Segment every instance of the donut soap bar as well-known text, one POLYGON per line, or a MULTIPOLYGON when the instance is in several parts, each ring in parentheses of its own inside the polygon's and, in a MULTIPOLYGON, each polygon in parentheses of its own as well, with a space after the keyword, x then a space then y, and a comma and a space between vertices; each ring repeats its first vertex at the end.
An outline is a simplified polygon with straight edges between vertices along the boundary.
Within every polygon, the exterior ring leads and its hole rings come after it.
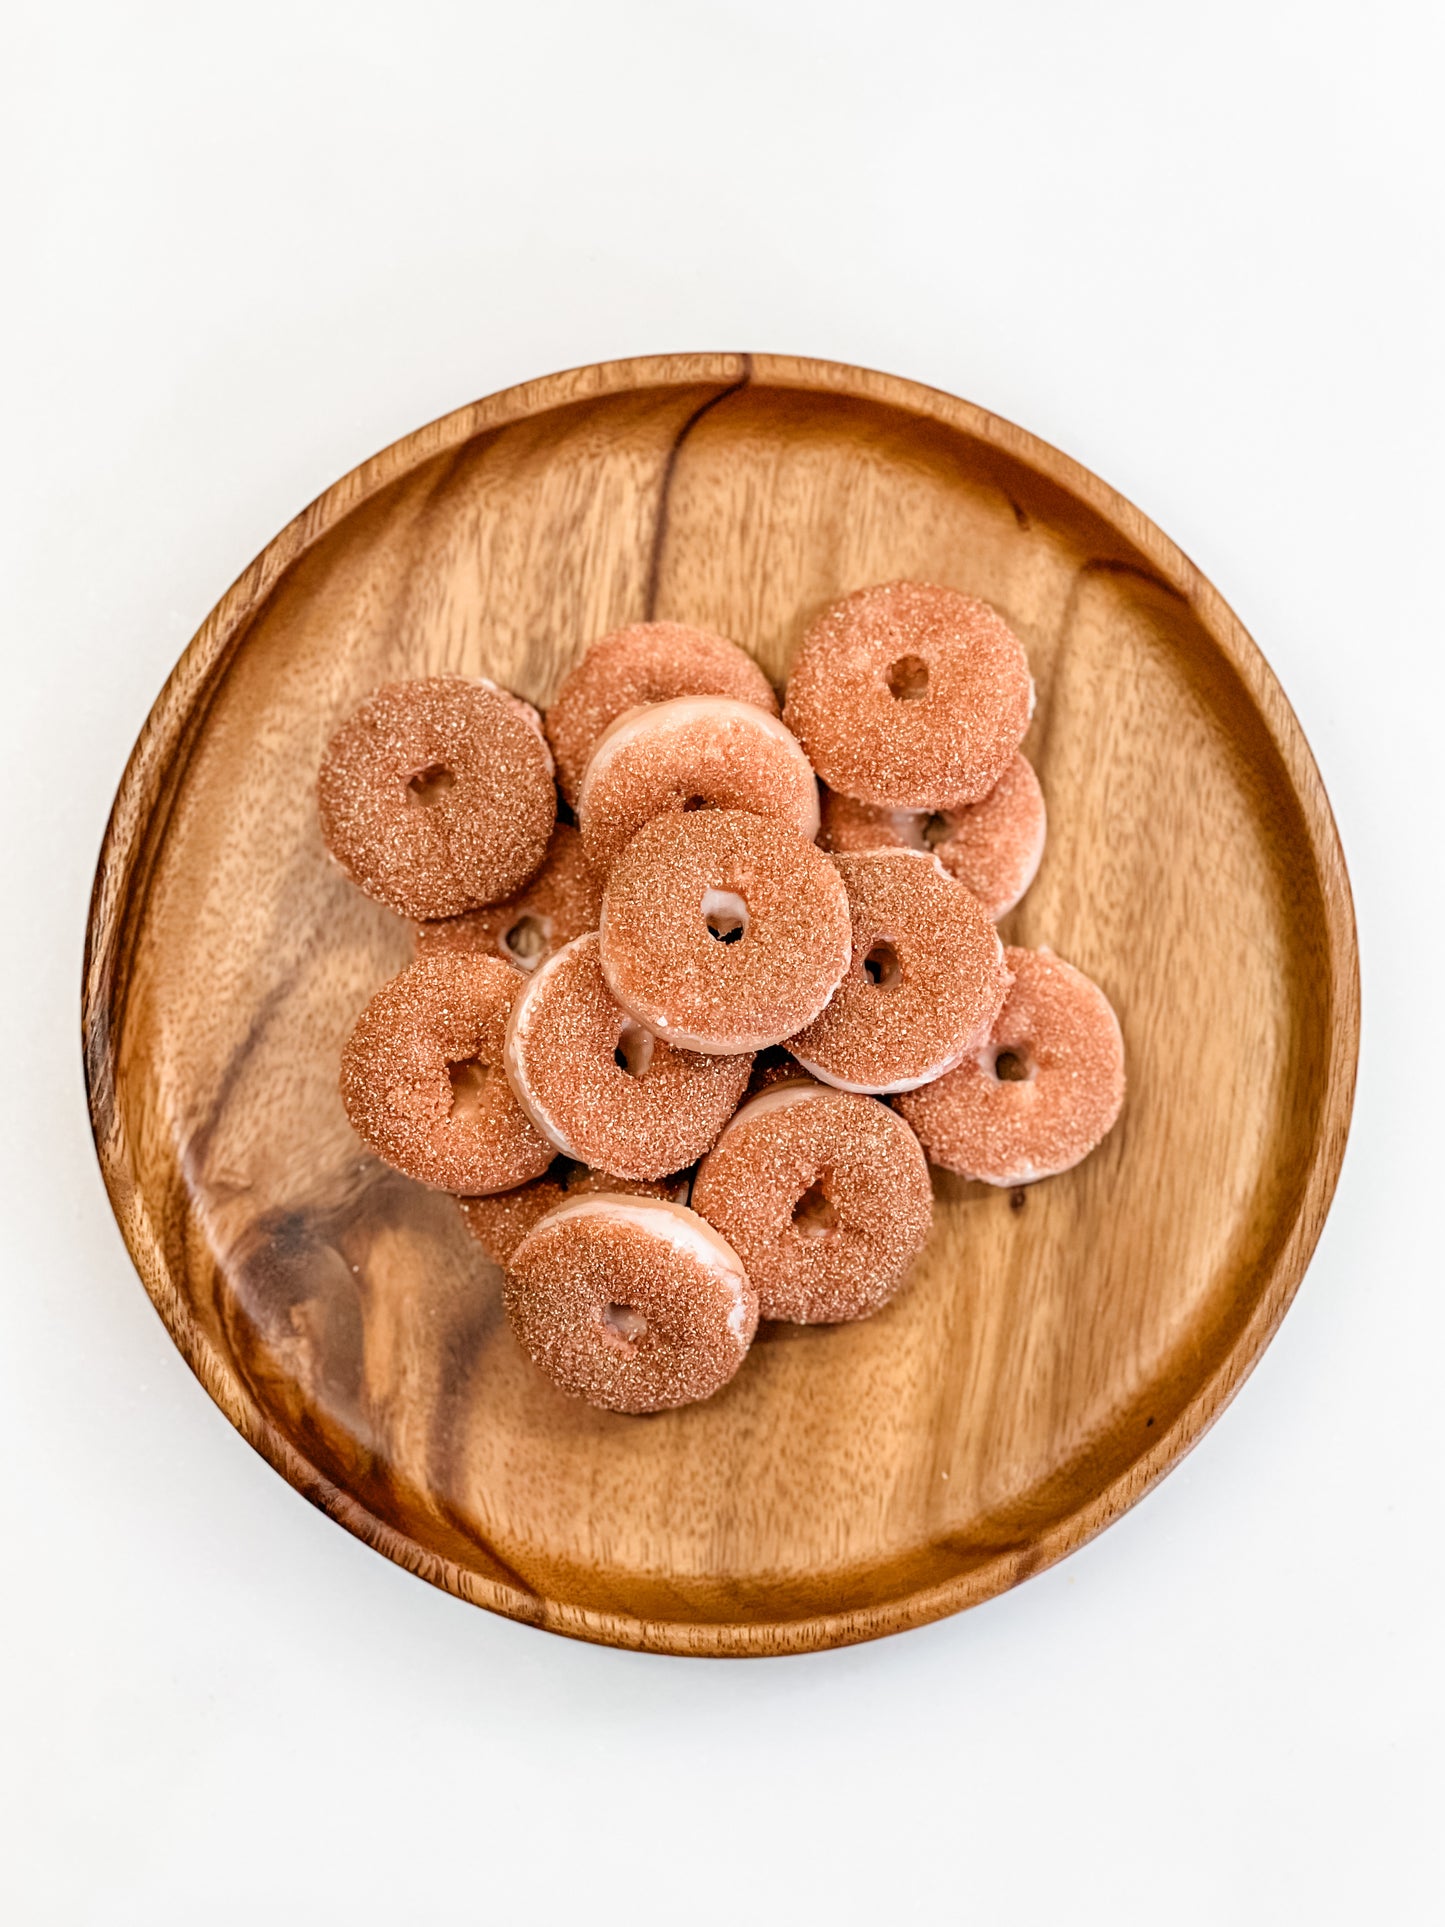
POLYGON ((1018 904, 1037 874, 1046 838, 1046 808, 1036 774, 1023 753, 1016 753, 993 789, 978 803, 936 813, 890 810, 827 791, 823 801, 822 844, 836 853, 881 849, 910 849, 934 855, 949 875, 975 895, 995 922, 1018 904))
POLYGON ((835 1322, 867 1317, 895 1293, 927 1238, 932 1220, 932 1192, 925 1159, 915 1134, 896 1112, 874 1099, 852 1096, 807 1082, 775 1085, 741 1107, 699 1169, 692 1191, 692 1206, 728 1239, 743 1261, 759 1295, 761 1317, 801 1323, 835 1322))
POLYGON ((1015 1187, 1062 1173, 1081 1161, 1103 1140, 1118 1118, 1125 1093, 1124 1048, 1117 1016, 1103 991, 1080 971, 1048 951, 1011 948, 1005 954, 1014 983, 985 1046, 942 1079, 899 1100, 899 1108, 916 1131, 930 1159, 945 1168, 995 1186, 1015 1187))
POLYGON ((504 898, 519 890, 542 864, 557 811, 552 759, 534 709, 488 682, 452 677, 437 677, 382 687, 366 699, 339 728, 325 752, 317 783, 322 836, 330 853, 364 891, 404 915, 423 920, 448 917, 504 898))
POLYGON ((724 637, 679 623, 635 623, 592 644, 545 714, 487 681, 438 676, 374 691, 336 731, 317 780, 323 842, 362 889, 416 923, 416 960, 363 1010, 342 1052, 341 1099, 357 1135, 401 1172, 456 1195, 464 1227, 504 1273, 503 1303, 515 1337, 559 1391, 617 1413, 658 1412, 713 1396, 741 1366, 760 1317, 814 1325, 866 1319, 900 1291, 930 1232, 929 1164, 1008 1188, 1069 1170, 1108 1134, 1125 1099, 1119 1023, 1100 988, 1048 950, 1004 949, 994 925, 1030 888, 1045 844, 1045 799, 1021 746, 1034 691, 1023 648, 996 610, 950 587, 897 581, 849 593, 813 619, 798 649, 784 709, 757 664, 724 637), (557 821, 558 783, 577 819, 557 821))
POLYGON ((353 1128, 388 1163, 426 1185, 459 1193, 503 1192, 542 1175, 556 1149, 532 1123, 512 1091, 503 1068, 507 1021, 522 980, 502 963, 478 957, 444 956, 417 960, 371 998, 343 1050, 340 1095, 353 1128))
POLYGON ((789 1038, 789 1049, 805 1070, 826 1083, 854 1093, 891 1094, 911 1090, 941 1075, 987 1037, 1009 987, 1002 943, 979 902, 945 874, 933 857, 913 851, 874 851, 838 856, 835 861, 847 894, 851 923, 851 962, 845 979, 816 1022, 789 1038))
POLYGON ((690 1165, 709 1148, 743 1096, 751 1066, 751 1056, 711 1057, 677 1049, 636 1021, 610 996, 599 961, 599 938, 595 932, 575 940, 541 966, 522 987, 512 1008, 505 1044, 506 1074, 523 1109, 550 1144, 572 1159, 629 1179, 656 1180, 690 1165))
POLYGON ((549 956, 576 937, 598 927, 602 890, 584 858, 579 832, 569 824, 557 824, 542 867, 523 889, 503 902, 447 919, 420 924, 417 931, 418 956, 454 953, 492 956, 527 975, 549 956))
POLYGON ((922 583, 895 582, 857 591, 826 608, 804 635, 788 684, 784 716, 825 783, 838 792, 888 809, 939 811, 981 801, 997 783, 1024 736, 1033 708, 1033 687, 1023 646, 991 606, 954 590, 922 583))
POLYGON ((734 1377, 751 1344, 758 1318, 758 1297, 737 1254, 717 1232, 689 1208, 667 1202, 600 1192, 568 1200, 544 1217, 515 1248, 507 1273, 503 1300, 514 1334, 538 1366, 563 1393, 615 1411, 633 1413, 660 1411, 710 1397, 734 1377))
POLYGON ((604 893, 600 946, 602 968, 613 998, 649 1030, 683 1049, 716 1054, 748 1053, 791 1037, 821 1013, 849 967, 851 928, 846 890, 833 861, 792 828, 747 812, 707 810, 651 819, 612 866, 604 893))
POLYGON ((616 719, 630 709, 692 695, 717 695, 752 704, 775 716, 780 712, 776 694, 757 664, 737 645, 709 631, 670 621, 630 624, 595 641, 563 683, 545 718, 546 732, 555 756, 559 783, 567 802, 575 807, 583 773, 600 738, 616 719))
POLYGON ((705 810, 746 811, 774 819, 811 841, 821 827, 818 788, 812 768, 795 738, 776 717, 753 705, 721 697, 688 697, 627 712, 601 738, 582 780, 576 808, 588 862, 604 878, 615 858, 644 825, 661 815, 705 810))

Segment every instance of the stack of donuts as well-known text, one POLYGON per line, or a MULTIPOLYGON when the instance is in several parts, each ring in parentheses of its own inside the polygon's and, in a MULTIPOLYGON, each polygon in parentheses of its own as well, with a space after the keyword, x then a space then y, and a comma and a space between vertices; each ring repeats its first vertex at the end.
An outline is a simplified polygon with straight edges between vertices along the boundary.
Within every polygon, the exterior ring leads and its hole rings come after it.
POLYGON ((504 1302, 516 1338, 562 1392, 619 1412, 650 1412, 710 1397, 735 1375, 762 1319, 822 1324, 868 1317, 895 1295, 930 1233, 930 1162, 986 1184, 1016 1188, 1075 1166, 1112 1128, 1125 1093, 1121 1030, 1103 991, 1051 951, 1004 947, 994 927, 1034 880, 1045 842, 1045 800, 1021 747, 1034 703, 1025 649, 993 607, 949 588, 901 580, 859 590, 825 608, 802 638, 783 705, 755 662, 732 641, 676 622, 637 623, 594 642, 544 714, 488 681, 438 676, 378 689, 336 731, 319 772, 320 820, 328 851, 363 890, 416 924, 416 959, 363 1010, 344 1049, 340 1090, 353 1127, 381 1158, 421 1183, 457 1194, 466 1226, 505 1273, 504 1302))

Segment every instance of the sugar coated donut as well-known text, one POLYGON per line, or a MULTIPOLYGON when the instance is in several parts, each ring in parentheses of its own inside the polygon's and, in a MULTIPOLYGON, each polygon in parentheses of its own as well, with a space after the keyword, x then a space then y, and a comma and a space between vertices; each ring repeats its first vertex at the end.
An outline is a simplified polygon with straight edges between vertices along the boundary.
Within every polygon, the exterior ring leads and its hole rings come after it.
POLYGON ((857 591, 826 608, 804 635, 789 678, 784 716, 827 785, 846 795, 890 809, 938 811, 979 801, 996 785, 1024 736, 1032 709, 1033 689, 1024 649, 1002 618, 988 604, 948 588, 902 580, 857 591))
POLYGON ((420 924, 417 933, 417 955, 456 953, 493 956, 527 975, 550 955, 577 936, 598 928, 601 888, 584 858, 579 832, 568 824, 557 824, 543 866, 523 889, 505 901, 451 918, 420 924))
POLYGON ((615 722, 598 743, 581 784, 576 810, 588 860, 604 878, 615 858, 646 822, 663 813, 693 813, 703 809, 743 810, 780 821, 811 841, 820 826, 818 790, 814 773, 797 741, 777 718, 757 706, 726 698, 706 696, 678 699, 629 712, 615 722))
POLYGON ((913 1132, 898 1114, 872 1097, 853 1096, 807 1082, 777 1085, 742 1106, 697 1172, 692 1204, 737 1250, 759 1295, 761 1317, 801 1323, 827 1323, 862 1318, 879 1309, 897 1290, 928 1235, 932 1219, 932 1191, 924 1154, 913 1132))
POLYGON ((635 707, 693 695, 721 695, 758 706, 776 717, 779 707, 775 692, 757 664, 735 644, 711 632, 675 622, 632 623, 595 641, 563 683, 545 718, 546 731, 556 757, 558 780, 569 803, 575 805, 583 774, 600 737, 621 714, 635 707))
POLYGON ((504 1269, 521 1240, 548 1214, 571 1196, 603 1190, 619 1194, 656 1197, 685 1203, 689 1186, 686 1178, 650 1183, 620 1179, 558 1157, 546 1175, 510 1191, 485 1196, 459 1197, 457 1203, 465 1227, 493 1261, 504 1269))
POLYGON ((831 1002, 811 1026, 789 1039, 789 1048, 802 1066, 825 1083, 855 1093, 890 1094, 913 1089, 940 1075, 985 1039, 1003 1001, 1008 981, 1002 944, 978 900, 947 876, 933 857, 912 851, 875 851, 840 855, 834 860, 847 894, 851 920, 851 965, 831 1002))
POLYGON ((541 1220, 514 1251, 504 1287, 504 1303, 513 1330, 528 1354, 564 1393, 608 1409, 630 1413, 658 1411, 706 1399, 727 1383, 741 1365, 756 1329, 759 1300, 735 1251, 701 1217, 685 1207, 657 1200, 598 1193, 568 1200, 541 1220))
POLYGON ((388 1164, 435 1188, 478 1194, 507 1190, 543 1174, 554 1156, 554 1147, 532 1123, 514 1095, 502 1067, 510 1008, 523 980, 495 960, 463 956, 420 958, 378 992, 364 1010, 343 1050, 340 1095, 354 1129, 388 1164))
POLYGON ((1018 1186, 1068 1170, 1094 1149, 1117 1121, 1125 1091, 1124 1048, 1117 1018, 1105 994, 1087 976, 1047 950, 1011 948, 1005 953, 1014 982, 985 1047, 937 1082, 898 1101, 934 1163, 995 1186, 1018 1186))
POLYGON ((319 771, 318 798, 323 839, 330 853, 365 892, 405 915, 421 920, 447 917, 506 897, 520 888, 543 861, 557 806, 551 757, 534 710, 489 682, 452 677, 435 677, 385 686, 370 695, 333 735, 319 771))
POLYGON ((891 848, 932 852, 950 875, 977 896, 995 922, 1019 903, 1037 873, 1046 840, 1046 809, 1036 773, 1022 753, 1015 753, 993 790, 979 803, 937 813, 890 810, 827 791, 823 799, 822 846, 836 852, 891 848))
POLYGON ((657 1180, 694 1162, 712 1143, 742 1097, 750 1069, 750 1055, 724 1059, 678 1050, 622 1010, 610 995, 600 965, 596 932, 578 938, 551 957, 525 982, 512 1009, 505 1049, 506 1072, 516 1095, 539 1132, 569 1158, 630 1179, 657 1180))
POLYGON ((789 1037, 818 1016, 848 968, 852 941, 847 896, 834 864, 816 845, 783 824, 747 812, 708 810, 650 820, 614 863, 604 892, 600 962, 615 1000, 651 1031, 684 1049, 723 1054, 754 1051, 789 1037))

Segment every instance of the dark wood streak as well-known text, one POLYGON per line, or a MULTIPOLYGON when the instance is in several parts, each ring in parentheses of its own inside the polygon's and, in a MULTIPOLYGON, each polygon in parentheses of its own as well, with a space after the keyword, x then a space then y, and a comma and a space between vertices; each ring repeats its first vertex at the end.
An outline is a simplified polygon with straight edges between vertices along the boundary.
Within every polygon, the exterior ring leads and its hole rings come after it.
POLYGON ((742 358, 744 372, 740 378, 703 402, 689 415, 679 429, 668 451, 661 479, 644 603, 644 620, 655 620, 663 555, 668 534, 672 489, 679 456, 686 441, 701 421, 730 398, 746 389, 752 379, 752 356, 744 354, 742 358))

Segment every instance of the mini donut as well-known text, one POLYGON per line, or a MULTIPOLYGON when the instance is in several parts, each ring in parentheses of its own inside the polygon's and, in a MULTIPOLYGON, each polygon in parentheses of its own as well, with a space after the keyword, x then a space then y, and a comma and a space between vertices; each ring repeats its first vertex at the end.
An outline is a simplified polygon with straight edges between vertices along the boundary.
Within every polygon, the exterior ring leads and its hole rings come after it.
POLYGON ((686 1050, 723 1054, 751 1052, 790 1037, 819 1015, 849 966, 851 929, 846 891, 834 865, 818 847, 787 826, 743 811, 707 811, 653 818, 614 863, 604 891, 600 958, 608 986, 618 1003, 655 1034, 686 1050))
POLYGON ((615 722, 598 743, 580 786, 577 813, 588 861, 601 877, 644 824, 663 813, 682 814, 706 809, 744 811, 780 821, 811 841, 820 827, 818 788, 813 771, 797 741, 776 717, 756 706, 722 697, 685 697, 629 712, 615 722))
POLYGON ((476 1197, 459 1197, 457 1203, 465 1227, 493 1261, 504 1269, 520 1242, 541 1219, 571 1196, 601 1190, 620 1194, 663 1198, 685 1203, 689 1186, 686 1177, 653 1184, 616 1178, 566 1161, 559 1156, 547 1174, 508 1192, 476 1197))
POLYGON ((602 891, 584 858, 580 835, 573 826, 557 824, 542 868, 522 890, 502 903, 417 926, 418 956, 455 953, 493 956, 528 975, 547 957, 575 937, 598 927, 602 891))
POLYGON ((418 959, 371 998, 342 1052, 341 1098, 354 1130, 390 1165, 425 1184, 450 1191, 483 1194, 507 1190, 540 1176, 554 1157, 554 1147, 534 1126, 511 1090, 503 1066, 507 1020, 521 981, 516 973, 493 959, 454 955, 418 959))
POLYGON ((936 585, 901 580, 857 591, 826 608, 804 635, 789 679, 784 717, 829 788, 887 809, 939 811, 981 801, 998 782, 1025 734, 1033 704, 1033 687, 1023 647, 997 612, 982 601, 936 585))
POLYGON ((710 1146, 744 1094, 751 1056, 722 1059, 679 1050, 634 1020, 609 994, 599 961, 599 939, 595 931, 573 941, 549 959, 526 981, 512 1008, 505 1048, 506 1071, 514 1092, 539 1132, 568 1157, 607 1172, 632 1179, 656 1180, 690 1165, 710 1146))
POLYGON ((780 712, 776 693, 756 663, 737 645, 709 631, 674 622, 636 623, 609 633, 591 645, 581 661, 565 679, 544 721, 555 757, 559 784, 569 804, 574 805, 587 763, 603 733, 624 712, 638 706, 693 695, 721 695, 758 706, 775 716, 780 712))
POLYGON ((852 930, 850 967, 831 1002, 811 1026, 789 1039, 790 1052, 809 1073, 840 1090, 879 1095, 910 1090, 942 1074, 985 1038, 1002 1005, 1008 981, 1002 944, 978 900, 948 877, 933 857, 912 851, 874 851, 841 855, 834 859, 848 898, 852 930))
POLYGON ((778 1085, 743 1105, 699 1168, 692 1194, 692 1206, 736 1248, 758 1293, 761 1317, 801 1323, 830 1323, 870 1316, 895 1293, 928 1236, 932 1220, 932 1190, 925 1157, 915 1135, 897 1113, 875 1100, 804 1083, 778 1085))
POLYGON ((828 791, 823 800, 822 846, 837 853, 893 847, 933 854, 951 876, 978 897, 991 919, 998 921, 1020 901, 1037 874, 1046 837, 1046 809, 1037 776, 1023 753, 1015 753, 995 787, 978 803, 938 813, 889 810, 828 791))
POLYGON ((1009 948, 1005 955, 1014 983, 984 1047, 937 1082, 899 1100, 899 1109, 913 1126, 933 1163, 994 1186, 1015 1187, 1066 1171, 1087 1156, 1109 1132, 1119 1115, 1125 1092, 1124 1046, 1117 1018, 1104 992, 1081 972, 1046 949, 1009 948))
POLYGON ((535 1363, 565 1394, 627 1414, 664 1410, 708 1398, 731 1379, 745 1358, 757 1325, 758 1299, 739 1257, 717 1232, 689 1208, 664 1201, 599 1193, 566 1201, 541 1220, 514 1251, 504 1284, 504 1305, 514 1333, 535 1363))
POLYGON ((534 710, 491 683, 452 676, 388 685, 371 694, 333 735, 320 767, 318 793, 322 836, 330 853, 363 891, 404 915, 423 920, 447 917, 506 897, 520 889, 542 863, 557 812, 552 760, 534 710))

